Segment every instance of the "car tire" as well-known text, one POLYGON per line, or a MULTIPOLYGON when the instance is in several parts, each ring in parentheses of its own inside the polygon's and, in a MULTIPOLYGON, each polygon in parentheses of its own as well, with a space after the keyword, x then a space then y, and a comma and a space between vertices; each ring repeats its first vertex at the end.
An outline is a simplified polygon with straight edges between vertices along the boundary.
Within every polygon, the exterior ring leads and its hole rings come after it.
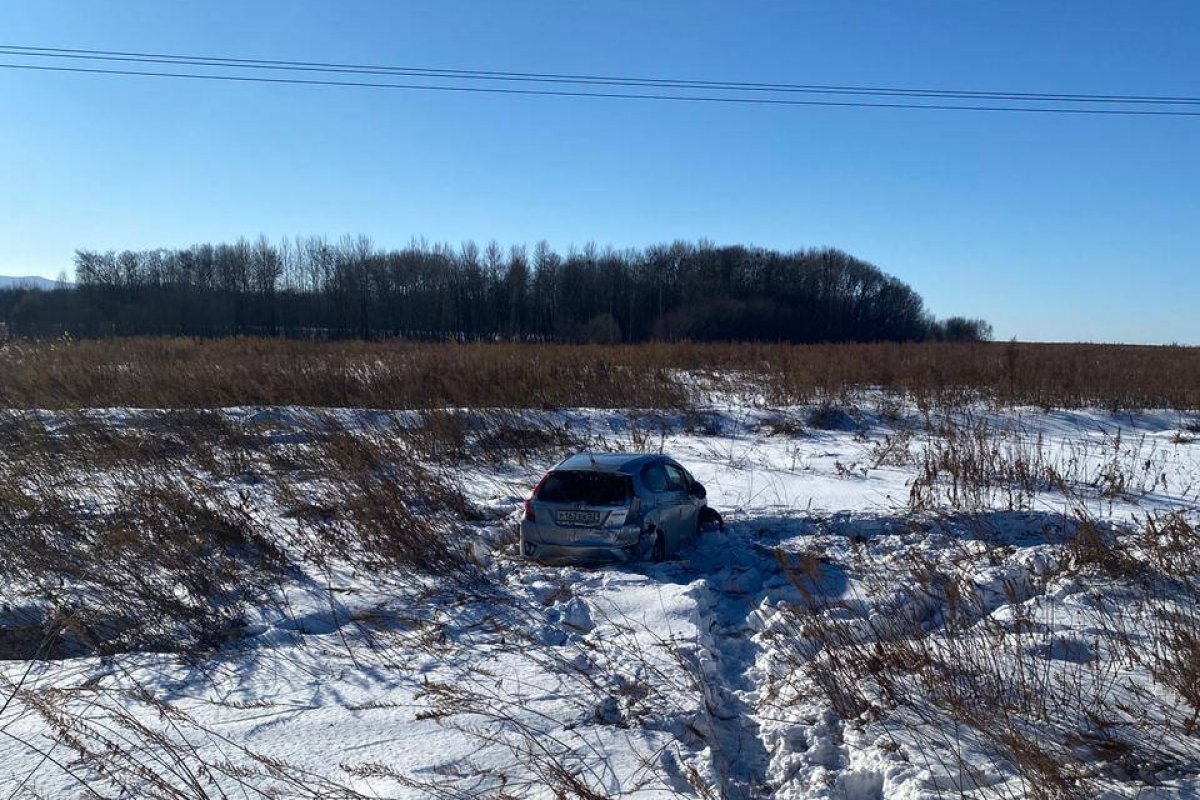
POLYGON ((708 506, 701 507, 700 515, 701 525, 708 523, 716 523, 719 531, 724 532, 725 526, 723 517, 720 513, 708 506))
POLYGON ((660 563, 666 559, 666 541, 661 531, 656 534, 651 555, 652 561, 656 563, 660 563))

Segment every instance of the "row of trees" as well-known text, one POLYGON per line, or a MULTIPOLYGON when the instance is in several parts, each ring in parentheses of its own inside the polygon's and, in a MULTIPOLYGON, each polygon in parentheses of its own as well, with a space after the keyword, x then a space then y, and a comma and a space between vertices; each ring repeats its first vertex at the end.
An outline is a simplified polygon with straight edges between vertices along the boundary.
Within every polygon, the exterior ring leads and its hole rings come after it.
POLYGON ((908 286, 868 264, 834 248, 781 252, 768 249, 678 242, 639 250, 600 249, 592 245, 560 255, 542 241, 536 247, 464 244, 459 248, 415 242, 400 250, 380 250, 366 237, 347 237, 335 242, 315 237, 272 243, 268 239, 167 250, 109 252, 77 251, 75 266, 77 287, 70 292, 0 292, 0 310, 13 334, 33 336, 180 335, 204 336, 257 335, 340 338, 401 336, 431 338, 636 342, 649 339, 742 340, 813 342, 989 338, 991 329, 983 321, 958 318, 939 322, 925 311, 921 297, 908 286))

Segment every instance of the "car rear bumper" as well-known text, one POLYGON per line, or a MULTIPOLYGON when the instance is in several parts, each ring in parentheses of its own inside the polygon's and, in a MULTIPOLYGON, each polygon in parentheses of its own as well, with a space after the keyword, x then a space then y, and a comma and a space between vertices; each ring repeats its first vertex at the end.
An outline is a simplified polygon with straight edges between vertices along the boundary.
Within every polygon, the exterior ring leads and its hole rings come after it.
POLYGON ((521 549, 525 556, 540 563, 552 565, 578 565, 623 563, 636 559, 635 548, 622 548, 582 547, 525 543, 521 549))
POLYGON ((539 525, 535 523, 522 522, 520 544, 522 555, 542 563, 558 564, 622 563, 640 558, 642 548, 641 538, 608 543, 596 541, 597 536, 587 536, 584 541, 571 541, 577 531, 539 525))

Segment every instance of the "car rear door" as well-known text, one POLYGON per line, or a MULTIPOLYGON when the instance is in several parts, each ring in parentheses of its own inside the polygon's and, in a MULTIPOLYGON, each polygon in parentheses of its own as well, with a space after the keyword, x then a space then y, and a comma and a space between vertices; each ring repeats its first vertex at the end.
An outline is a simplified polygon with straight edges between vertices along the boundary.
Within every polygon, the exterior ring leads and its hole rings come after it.
POLYGON ((675 546, 679 537, 679 519, 681 496, 672 486, 662 462, 655 461, 642 468, 641 479, 642 486, 652 495, 657 523, 665 538, 668 550, 675 546))
POLYGON ((675 499, 675 521, 677 542, 681 542, 695 531, 698 511, 690 492, 691 480, 685 471, 677 464, 666 462, 664 466, 669 486, 675 499))

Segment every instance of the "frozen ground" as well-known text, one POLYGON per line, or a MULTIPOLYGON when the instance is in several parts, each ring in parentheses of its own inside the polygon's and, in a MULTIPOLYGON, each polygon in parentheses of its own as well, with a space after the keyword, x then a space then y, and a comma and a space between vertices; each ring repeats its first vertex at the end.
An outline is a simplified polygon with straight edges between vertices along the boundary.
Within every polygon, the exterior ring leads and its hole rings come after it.
MULTIPOLYGON (((482 513, 460 535, 482 565, 475 579, 457 585, 343 568, 293 574, 229 643, 212 656, 140 652, 103 658, 0 662, 0 796, 86 797, 85 784, 108 796, 142 796, 155 782, 131 768, 111 786, 80 756, 73 737, 111 748, 113 763, 141 765, 186 796, 472 797, 477 796, 881 798, 1029 796, 1193 797, 1200 793, 1197 711, 1173 684, 1168 657, 1152 654, 1154 626, 1196 612, 1188 586, 1090 563, 1076 542, 1080 524, 1093 525, 1112 551, 1138 553, 1145 520, 1179 513, 1196 523, 1200 446, 1179 413, 992 411, 972 416, 975 431, 991 431, 985 444, 943 433, 912 409, 852 409, 811 420, 811 409, 762 410, 749 407, 662 416, 584 410, 525 416, 530 423, 566 427, 604 447, 663 449, 693 470, 727 520, 667 563, 591 569, 542 567, 516 559, 511 544, 521 502, 549 460, 464 466, 454 475, 482 513), (1011 475, 968 490, 944 470, 924 485, 925 464, 955 442, 972 453, 1047 468, 1020 487, 1011 475)), ((3 626, 37 612, 39 600, 13 586, 6 589, 3 626)), ((257 515, 278 513, 266 497, 253 499, 257 515)), ((109 413, 110 424, 129 424, 138 411, 109 413)), ((282 432, 297 410, 277 414, 282 432)))

